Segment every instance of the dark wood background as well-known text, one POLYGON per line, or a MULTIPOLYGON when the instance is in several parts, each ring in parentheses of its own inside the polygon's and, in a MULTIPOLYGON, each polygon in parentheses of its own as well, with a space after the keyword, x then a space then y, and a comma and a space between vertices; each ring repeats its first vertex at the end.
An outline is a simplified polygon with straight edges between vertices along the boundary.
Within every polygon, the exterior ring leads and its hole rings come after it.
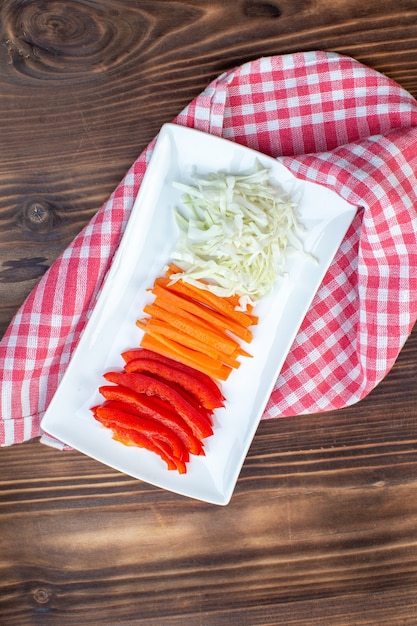
MULTIPOLYGON (((219 508, 167 493, 118 473, 78 453, 62 453, 33 442, 0 450, 0 623, 8 626, 77 624, 171 626, 417 625, 417 330, 410 337, 391 373, 368 398, 355 406, 337 412, 263 422, 255 438, 230 505, 219 508)), ((47 268, 100 207, 164 122, 169 122, 220 72, 260 56, 316 49, 345 53, 388 75, 417 97, 417 0, 282 0, 266 2, 245 0, 1 0, 0 11, 0 336, 4 332, 14 313, 47 268)))

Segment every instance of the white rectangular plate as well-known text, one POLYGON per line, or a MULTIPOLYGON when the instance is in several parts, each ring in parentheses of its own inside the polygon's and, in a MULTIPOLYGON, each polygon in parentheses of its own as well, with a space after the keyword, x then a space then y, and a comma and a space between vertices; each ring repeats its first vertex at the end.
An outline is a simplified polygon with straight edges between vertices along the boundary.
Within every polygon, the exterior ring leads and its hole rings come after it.
POLYGON ((278 375, 306 312, 357 210, 330 190, 318 185, 298 180, 278 161, 235 143, 189 128, 167 124, 161 130, 124 235, 95 308, 63 378, 42 421, 44 431, 82 452, 120 471, 159 487, 193 498, 220 505, 229 503, 248 450, 278 375), (317 264, 299 253, 288 256, 289 278, 279 279, 273 292, 262 300, 256 308, 259 319, 250 348, 253 358, 242 359, 242 364, 222 386, 227 406, 215 412, 215 432, 205 443, 206 457, 192 457, 185 475, 167 470, 165 464, 154 454, 145 450, 126 446, 113 440, 110 432, 94 420, 89 408, 103 401, 97 388, 104 383, 103 372, 123 367, 121 352, 139 345, 142 333, 135 324, 144 306, 151 298, 148 289, 170 259, 178 236, 173 208, 180 203, 181 192, 174 190, 173 181, 189 182, 193 170, 202 175, 222 171, 236 174, 251 171, 258 162, 271 170, 271 177, 299 199, 299 216, 306 230, 304 240, 305 249, 317 258, 317 264))

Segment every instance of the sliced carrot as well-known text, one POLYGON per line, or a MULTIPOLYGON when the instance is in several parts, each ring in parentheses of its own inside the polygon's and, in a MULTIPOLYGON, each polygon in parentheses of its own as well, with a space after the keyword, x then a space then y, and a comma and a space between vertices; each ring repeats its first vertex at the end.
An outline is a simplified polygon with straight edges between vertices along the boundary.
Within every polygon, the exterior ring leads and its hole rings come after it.
MULTIPOLYGON (((190 360, 200 364, 205 367, 214 372, 221 369, 221 363, 209 356, 192 349, 190 349, 167 337, 161 336, 157 333, 149 332, 145 332, 144 336, 141 341, 140 346, 148 348, 144 344, 144 340, 151 337, 161 344, 165 345, 171 349, 171 354, 184 353, 190 360)), ((149 349, 153 349, 150 346, 149 349)))
POLYGON ((236 300, 222 298, 203 288, 186 283, 180 279, 173 281, 168 277, 183 271, 176 265, 172 263, 167 268, 165 277, 156 278, 150 291, 155 295, 154 303, 145 305, 143 311, 147 317, 137 320, 136 325, 144 331, 141 347, 159 352, 165 356, 184 363, 218 380, 226 380, 231 370, 240 367, 239 356, 252 356, 240 346, 239 338, 249 342, 252 338, 250 326, 257 323, 258 317, 249 313, 236 310, 236 300))
MULTIPOLYGON (((201 314, 204 309, 208 312, 207 318, 199 316, 189 311, 190 301, 183 299, 183 308, 178 306, 175 308, 176 312, 186 319, 201 326, 207 330, 215 332, 234 341, 239 345, 243 356, 244 351, 240 343, 236 341, 236 337, 248 343, 252 341, 252 334, 250 330, 236 325, 230 320, 212 310, 200 305, 195 305, 201 309, 201 314)), ((162 296, 157 296, 152 303, 163 311, 172 312, 172 303, 164 300, 162 296)), ((167 291, 168 296, 177 296, 167 291)))
MULTIPOLYGON (((167 277, 169 278, 173 275, 180 273, 184 273, 184 270, 179 266, 173 263, 169 263, 165 272, 167 277)), ((235 309, 237 307, 240 305, 240 296, 235 294, 230 296, 224 296, 224 299, 231 303, 235 309)), ((247 304, 246 310, 248 313, 252 313, 254 307, 250 304, 247 304)), ((200 280, 204 284, 206 284, 204 280, 200 280)))
POLYGON ((168 277, 173 274, 183 273, 185 271, 181 267, 172 262, 170 262, 167 266, 165 273, 168 277))
POLYGON ((214 380, 219 380, 223 381, 227 380, 232 370, 232 368, 220 363, 209 357, 188 349, 173 341, 165 337, 155 337, 145 332, 140 343, 141 347, 145 349, 151 350, 162 355, 194 368, 204 373, 214 380))
POLYGON ((152 305, 146 305, 149 306, 154 306, 158 308, 161 315, 166 313, 171 314, 177 314, 194 324, 201 325, 205 330, 216 332, 235 341, 234 338, 227 334, 227 328, 222 328, 219 323, 217 326, 205 319, 196 315, 185 308, 188 304, 190 302, 184 299, 183 308, 176 305, 173 312, 173 301, 171 300, 171 296, 178 297, 174 294, 172 294, 167 291, 168 297, 167 301, 163 296, 157 296, 154 300, 152 305))
POLYGON ((241 311, 237 311, 233 305, 227 299, 220 297, 208 290, 180 280, 173 282, 168 278, 161 277, 156 279, 155 283, 177 293, 181 293, 190 299, 195 299, 200 302, 204 303, 224 315, 246 327, 257 324, 258 319, 255 315, 241 311))
POLYGON ((186 318, 178 312, 174 313, 165 310, 154 304, 149 304, 144 306, 144 312, 154 319, 156 319, 167 322, 179 330, 199 340, 212 346, 226 354, 231 354, 237 351, 240 352, 240 345, 233 339, 227 336, 224 332, 220 333, 205 327, 197 321, 193 321, 189 318, 186 318))
POLYGON ((182 296, 167 289, 156 283, 151 291, 156 297, 155 304, 169 311, 175 310, 179 308, 183 311, 181 314, 185 315, 183 312, 189 313, 200 319, 202 319, 210 324, 215 328, 219 328, 230 331, 236 336, 248 343, 252 341, 252 332, 246 327, 241 326, 239 323, 234 322, 221 314, 211 309, 186 299, 182 296))
POLYGON ((205 343, 188 334, 183 332, 160 320, 149 318, 145 318, 141 320, 137 320, 136 325, 147 333, 157 337, 166 337, 186 347, 211 357, 236 369, 241 365, 234 355, 225 354, 215 347, 205 343))

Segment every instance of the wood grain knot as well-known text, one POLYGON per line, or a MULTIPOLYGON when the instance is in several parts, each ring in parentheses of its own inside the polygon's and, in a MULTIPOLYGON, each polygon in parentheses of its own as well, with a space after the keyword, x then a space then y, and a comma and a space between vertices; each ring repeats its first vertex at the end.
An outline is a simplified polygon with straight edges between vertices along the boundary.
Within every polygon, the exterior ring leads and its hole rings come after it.
POLYGON ((282 12, 278 5, 274 3, 270 2, 255 2, 248 0, 243 5, 244 14, 248 17, 276 18, 280 17, 282 12))
POLYGON ((22 226, 32 231, 43 231, 52 229, 54 222, 54 213, 53 209, 46 200, 40 199, 36 199, 28 202, 23 208, 19 220, 22 226))
POLYGON ((149 29, 149 20, 144 13, 132 12, 131 16, 129 9, 122 11, 101 7, 100 3, 82 3, 75 0, 24 0, 17 3, 10 0, 4 3, 0 10, 0 20, 2 31, 2 37, 8 50, 10 63, 21 73, 37 78, 63 78, 94 71, 103 71, 116 64, 136 47, 149 29))
POLYGON ((47 603, 51 599, 52 595, 51 591, 49 589, 43 588, 37 588, 33 593, 33 597, 36 602, 43 605, 47 603))

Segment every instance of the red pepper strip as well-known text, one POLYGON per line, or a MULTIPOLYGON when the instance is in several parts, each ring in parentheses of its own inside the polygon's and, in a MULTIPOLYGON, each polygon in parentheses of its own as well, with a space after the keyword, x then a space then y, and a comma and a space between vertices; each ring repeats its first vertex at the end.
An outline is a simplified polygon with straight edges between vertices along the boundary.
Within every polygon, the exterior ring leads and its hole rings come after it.
POLYGON ((193 434, 191 429, 182 417, 178 415, 174 412, 169 404, 155 397, 150 397, 144 394, 139 394, 129 388, 119 385, 108 385, 99 387, 99 391, 107 401, 118 401, 119 407, 124 410, 140 417, 150 417, 170 428, 176 433, 183 443, 185 447, 190 453, 198 455, 204 455, 203 446, 201 442, 193 434))
MULTIPOLYGON (((139 420, 144 419, 149 419, 142 415, 138 414, 132 406, 130 406, 125 402, 121 400, 106 400, 106 402, 100 406, 104 406, 107 409, 116 409, 130 414, 134 418, 139 420)), ((171 447, 164 441, 158 440, 157 434, 153 434, 152 439, 153 443, 158 445, 162 444, 162 447, 168 455, 172 454, 172 445, 171 447)), ((189 452, 188 448, 184 445, 183 453, 181 457, 183 461, 188 462, 190 458, 189 452)), ((117 386, 113 387, 112 385, 111 389, 117 389, 117 386)), ((170 428, 170 426, 165 424, 166 428, 170 428)))
POLYGON ((204 417, 211 426, 213 425, 213 409, 208 409, 202 406, 196 397, 192 395, 188 392, 181 386, 174 382, 165 380, 157 376, 148 373, 148 375, 169 385, 173 389, 175 390, 204 417))
POLYGON ((191 394, 203 407, 210 410, 221 407, 223 403, 219 404, 217 397, 197 378, 193 375, 187 372, 158 361, 144 357, 140 357, 126 363, 125 367, 125 371, 129 373, 141 372, 153 374, 167 382, 174 382, 187 392, 191 394))
POLYGON ((159 441, 157 444, 155 441, 136 431, 131 429, 124 429, 112 423, 109 428, 112 430, 113 438, 123 444, 129 446, 133 445, 142 448, 144 448, 154 453, 158 454, 167 465, 168 470, 177 470, 178 468, 176 461, 170 457, 170 451, 163 447, 165 442, 159 441))
MULTIPOLYGON (((186 468, 186 464, 189 460, 189 455, 186 459, 185 456, 183 459, 173 458, 173 462, 175 463, 175 469, 177 469, 180 474, 185 474, 187 470, 186 468)), ((164 443, 161 439, 156 436, 153 437, 153 442, 154 444, 162 447, 164 443)))
POLYGON ((107 428, 112 431, 114 439, 125 445, 129 446, 133 445, 145 448, 152 452, 157 453, 166 464, 169 470, 178 469, 177 462, 172 456, 172 451, 170 446, 164 441, 149 438, 148 436, 132 429, 124 429, 114 423, 112 423, 97 415, 97 407, 93 407, 91 410, 96 420, 98 421, 107 428))
POLYGON ((95 408, 95 415, 96 419, 105 425, 111 427, 115 425, 128 430, 134 430, 145 435, 150 438, 156 436, 167 443, 170 447, 172 457, 182 460, 187 460, 189 452, 185 450, 181 441, 175 433, 169 428, 150 418, 140 418, 133 414, 120 409, 120 408, 104 404, 95 408))
POLYGON ((156 396, 172 405, 174 409, 186 422, 190 427, 194 435, 201 440, 213 434, 212 426, 205 415, 203 415, 174 389, 167 384, 154 378, 141 373, 134 373, 130 374, 126 373, 109 372, 103 375, 107 381, 130 388, 138 393, 142 393, 152 396, 156 396))
MULTIPOLYGON (((148 445, 142 446, 148 449, 148 450, 157 454, 166 462, 168 470, 176 470, 181 474, 186 474, 186 461, 171 457, 169 446, 163 441, 154 436, 152 439, 148 438, 148 445)), ((124 429, 112 425, 113 439, 120 441, 126 445, 136 445, 140 448, 140 433, 134 430, 124 429), (117 427, 117 433, 114 432, 117 427)))
POLYGON ((133 348, 122 353, 122 357, 126 363, 139 358, 145 358, 160 362, 170 366, 171 367, 185 372, 202 382, 214 397, 217 398, 218 407, 223 406, 225 398, 216 382, 206 374, 189 366, 151 350, 143 348, 133 348))

